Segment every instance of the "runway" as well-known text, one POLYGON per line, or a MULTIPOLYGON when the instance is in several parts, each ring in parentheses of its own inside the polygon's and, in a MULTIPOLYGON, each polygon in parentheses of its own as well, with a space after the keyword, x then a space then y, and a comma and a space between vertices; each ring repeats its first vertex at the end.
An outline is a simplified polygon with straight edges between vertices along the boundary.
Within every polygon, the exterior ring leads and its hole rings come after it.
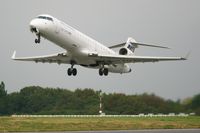
MULTIPOLYGON (((72 131, 56 132, 44 132, 47 133, 200 133, 200 129, 157 129, 155 130, 129 130, 113 131, 72 131)), ((26 132, 28 133, 36 133, 34 132, 26 132)), ((43 132, 38 132, 41 133, 45 133, 43 132)), ((20 133, 20 132, 16 132, 16 133, 20 133)), ((22 133, 26 133, 24 132, 22 132, 22 133)))

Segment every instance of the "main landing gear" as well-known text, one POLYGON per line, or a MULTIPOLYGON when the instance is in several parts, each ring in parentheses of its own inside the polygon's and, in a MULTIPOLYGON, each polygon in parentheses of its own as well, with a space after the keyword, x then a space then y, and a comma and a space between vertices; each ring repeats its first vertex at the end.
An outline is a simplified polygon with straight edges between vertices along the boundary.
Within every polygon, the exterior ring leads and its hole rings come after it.
POLYGON ((108 69, 106 68, 100 68, 99 70, 99 74, 100 76, 104 75, 107 76, 108 74, 108 69))
POLYGON ((77 69, 72 67, 75 65, 72 65, 71 68, 68 68, 68 75, 71 76, 71 75, 76 76, 77 74, 77 69))
POLYGON ((40 43, 41 38, 40 34, 36 34, 37 36, 37 37, 35 40, 36 45, 38 43, 40 43))

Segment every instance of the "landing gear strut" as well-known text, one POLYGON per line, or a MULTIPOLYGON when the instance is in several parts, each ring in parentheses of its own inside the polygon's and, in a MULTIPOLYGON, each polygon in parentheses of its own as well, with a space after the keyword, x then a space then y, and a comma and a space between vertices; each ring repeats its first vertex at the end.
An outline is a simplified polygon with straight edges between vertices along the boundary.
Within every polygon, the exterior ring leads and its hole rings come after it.
POLYGON ((36 45, 38 43, 40 43, 41 38, 39 33, 38 35, 37 33, 37 38, 35 40, 36 45))
POLYGON ((71 76, 71 75, 76 76, 77 74, 77 69, 72 67, 75 65, 72 65, 71 68, 68 68, 68 75, 71 76))
POLYGON ((108 74, 108 69, 106 68, 100 68, 99 70, 99 74, 100 76, 104 75, 107 76, 108 74))

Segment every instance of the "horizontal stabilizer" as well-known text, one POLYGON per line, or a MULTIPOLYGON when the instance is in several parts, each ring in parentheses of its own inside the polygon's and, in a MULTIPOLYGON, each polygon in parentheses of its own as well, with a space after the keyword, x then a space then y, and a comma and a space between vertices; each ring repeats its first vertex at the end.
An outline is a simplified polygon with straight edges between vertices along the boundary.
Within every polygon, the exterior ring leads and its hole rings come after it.
POLYGON ((124 43, 115 45, 108 47, 111 49, 121 47, 125 46, 126 43, 124 43))
POLYGON ((135 43, 131 42, 131 44, 138 46, 144 46, 153 47, 160 48, 171 49, 168 47, 156 45, 153 45, 140 43, 135 43))
POLYGON ((129 37, 127 41, 127 42, 119 44, 114 45, 109 47, 109 48, 113 49, 114 48, 124 47, 127 43, 131 43, 135 48, 138 48, 138 46, 143 46, 154 47, 158 48, 171 49, 168 47, 156 45, 147 44, 141 43, 136 42, 135 40, 130 37, 129 37))

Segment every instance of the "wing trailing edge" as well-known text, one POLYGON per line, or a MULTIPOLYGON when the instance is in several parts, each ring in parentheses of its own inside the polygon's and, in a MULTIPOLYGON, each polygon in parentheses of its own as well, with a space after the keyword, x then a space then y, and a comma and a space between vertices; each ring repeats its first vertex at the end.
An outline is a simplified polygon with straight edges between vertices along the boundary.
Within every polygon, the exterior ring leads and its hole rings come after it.
POLYGON ((37 63, 37 62, 48 63, 53 63, 64 64, 69 63, 71 59, 67 54, 66 52, 62 52, 54 54, 48 55, 37 56, 27 57, 16 57, 16 51, 14 51, 12 57, 10 57, 14 60, 21 61, 33 61, 37 63))

